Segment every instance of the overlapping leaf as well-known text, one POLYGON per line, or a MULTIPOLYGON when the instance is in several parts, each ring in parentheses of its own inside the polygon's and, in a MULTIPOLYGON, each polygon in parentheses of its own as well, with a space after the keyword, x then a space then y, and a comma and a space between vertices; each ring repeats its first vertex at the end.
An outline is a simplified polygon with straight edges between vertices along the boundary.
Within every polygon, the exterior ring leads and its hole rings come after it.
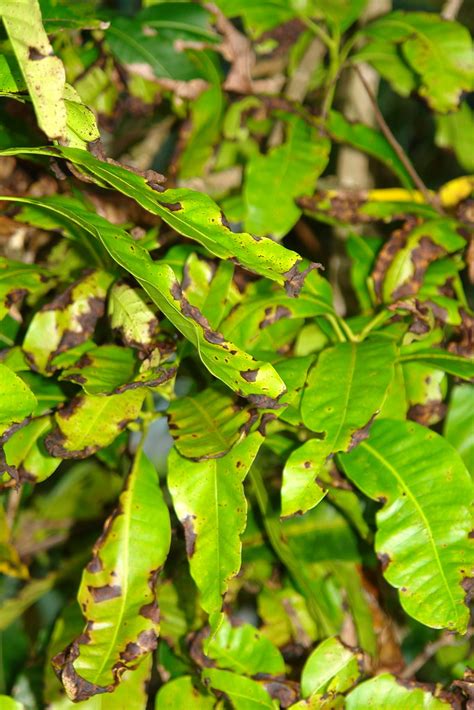
POLYGON ((222 458, 196 462, 185 459, 174 450, 170 453, 169 462, 168 485, 177 515, 184 527, 187 551, 191 572, 200 592, 202 608, 210 615, 211 627, 217 627, 222 606, 222 595, 226 592, 229 580, 239 572, 241 561, 241 543, 240 538, 245 526, 247 505, 243 489, 243 481, 264 438, 256 431, 234 447, 222 458))
POLYGON ((403 683, 399 683, 395 677, 388 673, 384 673, 361 684, 347 696, 345 707, 349 710, 365 710, 372 708, 379 710, 422 710, 445 710, 452 707, 451 702, 436 697, 426 690, 415 685, 411 688, 403 683))
POLYGON ((368 435, 368 427, 381 408, 392 378, 396 353, 394 345, 385 339, 374 338, 360 343, 341 343, 322 352, 310 373, 302 399, 301 410, 303 421, 307 428, 318 434, 320 438, 310 439, 292 454, 284 467, 282 491, 282 515, 286 516, 307 511, 321 500, 324 494, 316 483, 316 479, 327 458, 337 451, 347 451, 368 435))
POLYGON ((438 434, 415 423, 388 419, 375 422, 368 441, 363 442, 351 452, 340 457, 345 471, 351 480, 370 497, 384 503, 377 516, 378 529, 375 545, 382 560, 386 580, 399 589, 401 603, 410 615, 428 626, 465 632, 470 612, 465 603, 466 592, 462 585, 463 581, 471 575, 474 564, 473 544, 469 537, 471 522, 469 507, 473 497, 472 483, 462 460, 454 449, 438 434))
POLYGON ((120 498, 119 506, 108 520, 103 533, 95 545, 92 558, 84 571, 78 598, 87 621, 86 629, 65 651, 55 657, 54 664, 70 698, 79 702, 99 693, 110 692, 118 684, 124 671, 134 667, 155 648, 159 626, 159 616, 155 593, 156 575, 167 557, 171 535, 169 514, 161 493, 156 472, 142 452, 138 451, 126 487, 120 498))

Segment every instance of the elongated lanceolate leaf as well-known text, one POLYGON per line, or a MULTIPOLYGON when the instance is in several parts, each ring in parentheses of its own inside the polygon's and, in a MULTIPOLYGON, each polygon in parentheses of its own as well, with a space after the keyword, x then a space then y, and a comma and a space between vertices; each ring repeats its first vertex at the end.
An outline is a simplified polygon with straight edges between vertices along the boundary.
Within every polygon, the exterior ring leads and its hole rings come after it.
POLYGON ((457 385, 452 388, 447 416, 444 425, 444 435, 447 439, 462 457, 470 473, 474 476, 474 428, 472 425, 472 416, 474 408, 474 385, 466 384, 461 385, 457 385))
MULTIPOLYGON (((153 301, 180 332, 194 344, 203 362, 212 373, 230 387, 244 396, 258 395, 266 405, 269 399, 278 398, 285 390, 285 385, 272 366, 268 363, 257 361, 211 328, 207 320, 197 308, 191 305, 184 295, 172 269, 166 264, 152 261, 147 251, 131 238, 129 234, 99 216, 78 208, 71 210, 62 198, 35 200, 28 198, 7 198, 2 199, 36 205, 56 213, 82 228, 100 242, 118 264, 134 276, 153 301)), ((126 175, 134 175, 126 171, 126 175)))
POLYGON ((34 106, 39 126, 50 139, 66 138, 66 109, 63 97, 65 82, 65 71, 61 60, 53 55, 53 49, 43 28, 40 8, 38 0, 0 0, 0 15, 28 88, 29 93, 34 106))
POLYGON ((53 660, 55 668, 71 700, 81 701, 99 693, 109 692, 117 686, 125 670, 133 668, 156 647, 159 624, 159 615, 155 593, 156 575, 167 557, 171 536, 169 514, 160 490, 156 471, 140 450, 136 457, 118 507, 107 521, 102 535, 96 543, 91 560, 83 573, 78 599, 87 622, 84 632, 53 660))
POLYGON ((411 350, 407 347, 401 349, 399 361, 404 362, 420 362, 425 363, 462 379, 470 379, 474 378, 474 359, 463 357, 438 348, 411 350))
POLYGON ((86 151, 80 149, 55 147, 51 148, 20 148, 1 152, 2 155, 35 154, 65 158, 84 170, 102 186, 109 186, 133 199, 148 211, 159 216, 177 232, 200 243, 212 254, 222 259, 233 259, 247 269, 284 285, 289 295, 296 295, 304 285, 311 291, 313 279, 318 275, 312 273, 315 265, 303 260, 298 254, 267 238, 256 238, 247 233, 234 233, 227 225, 226 220, 216 203, 207 195, 185 188, 164 190, 151 179, 148 183, 145 178, 132 172, 124 167, 99 160, 86 151))
POLYGON ((315 480, 328 457, 336 452, 349 450, 368 435, 368 427, 381 408, 392 378, 396 353, 394 345, 385 339, 373 338, 360 343, 341 343, 322 352, 316 364, 310 372, 302 398, 301 411, 304 424, 310 430, 318 433, 320 438, 310 439, 291 455, 284 469, 282 491, 282 517, 305 512, 318 503, 325 493, 316 485, 315 480))
POLYGON ((472 527, 469 507, 473 497, 471 480, 461 458, 446 440, 434 432, 416 423, 388 419, 375 422, 368 441, 364 441, 354 450, 340 458, 346 474, 366 495, 384 504, 377 516, 378 529, 375 545, 384 567, 384 575, 391 584, 399 589, 401 602, 407 613, 428 626, 436 628, 445 628, 463 633, 467 627, 469 612, 465 602, 466 591, 461 584, 472 575, 474 564, 473 541, 468 537, 472 527))
POLYGON ((254 459, 263 440, 261 434, 255 432, 238 444, 223 457, 211 460, 196 462, 181 457, 175 449, 171 451, 168 462, 168 485, 177 515, 184 527, 187 551, 191 573, 200 591, 202 608, 210 615, 211 626, 217 626, 222 606, 222 595, 226 592, 229 580, 239 572, 241 561, 241 535, 245 527, 247 504, 243 489, 243 481, 254 459))
POLYGON ((434 697, 430 692, 415 686, 411 688, 404 683, 398 682, 394 676, 388 673, 384 673, 359 685, 347 696, 345 707, 349 710, 445 710, 452 707, 449 701, 434 697))

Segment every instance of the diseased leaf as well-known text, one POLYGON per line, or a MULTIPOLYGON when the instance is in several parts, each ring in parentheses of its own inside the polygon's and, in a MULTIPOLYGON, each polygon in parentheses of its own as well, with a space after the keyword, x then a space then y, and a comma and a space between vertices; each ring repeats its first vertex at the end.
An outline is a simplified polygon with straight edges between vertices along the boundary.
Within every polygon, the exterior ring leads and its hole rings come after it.
POLYGON ((282 516, 304 513, 319 502, 325 493, 314 482, 328 457, 339 451, 347 451, 368 436, 371 423, 380 410, 392 378, 396 352, 394 345, 384 339, 373 338, 360 343, 341 343, 323 351, 309 374, 302 398, 301 411, 303 421, 307 428, 319 434, 320 438, 311 439, 294 452, 286 464, 283 475, 282 494, 282 516))
POLYGON ((232 625, 229 619, 225 618, 216 633, 211 639, 207 647, 207 655, 216 662, 218 667, 236 672, 243 675, 252 675, 260 673, 265 673, 275 675, 284 674, 285 668, 283 657, 269 639, 259 634, 256 628, 249 624, 232 625))
POLYGON ((378 530, 374 544, 384 566, 384 575, 391 584, 399 589, 401 604, 411 616, 430 627, 439 628, 445 627, 463 633, 467 626, 469 614, 462 585, 463 579, 470 576, 474 561, 469 533, 471 529, 469 506, 472 499, 472 484, 462 460, 454 449, 438 434, 415 423, 387 419, 375 422, 368 441, 364 441, 353 451, 340 457, 346 474, 369 497, 383 502, 383 506, 377 515, 378 530))
POLYGON ((20 422, 33 412, 37 405, 37 400, 33 393, 30 389, 20 377, 8 367, 0 363, 0 427, 4 429, 11 424, 20 422))
POLYGON ((204 694, 204 689, 199 690, 194 686, 191 676, 183 676, 165 683, 159 690, 155 702, 155 710, 180 710, 184 706, 198 710, 212 710, 215 706, 215 698, 207 694, 204 694))
POLYGON ((85 458, 111 443, 128 424, 139 416, 145 393, 142 389, 132 389, 119 394, 107 395, 81 395, 74 398, 63 408, 57 411, 55 415, 56 429, 47 436, 45 443, 47 451, 53 456, 63 458, 85 458))
POLYGON ((43 28, 40 8, 38 0, 0 0, 0 15, 25 81, 35 109, 38 125, 50 139, 66 138, 66 109, 63 97, 65 82, 65 71, 61 60, 53 54, 53 49, 43 28))
POLYGON ((202 675, 203 681, 213 689, 223 692, 230 700, 235 710, 262 710, 264 707, 270 710, 274 710, 279 706, 270 697, 264 688, 254 680, 227 671, 210 668, 204 670, 202 675))
POLYGON ((102 345, 89 350, 71 367, 66 368, 58 379, 75 382, 80 385, 87 394, 108 394, 132 381, 137 367, 137 362, 132 350, 114 345, 102 345))
POLYGON ((308 658, 302 671, 301 680, 301 691, 304 698, 314 694, 321 696, 334 695, 345 691, 356 683, 360 675, 360 657, 335 637, 327 639, 318 645, 308 658))
POLYGON ((362 32, 372 43, 358 53, 358 58, 370 61, 382 75, 390 81, 395 89, 406 95, 412 87, 407 70, 413 75, 412 83, 419 88, 419 92, 434 110, 445 113, 456 108, 462 91, 471 89, 474 71, 471 39, 466 28, 454 21, 446 21, 433 13, 409 12, 397 11, 376 20, 368 25, 362 32), (387 56, 384 61, 379 52, 388 51, 396 53, 398 49, 402 52, 395 69, 394 62, 386 63, 387 56))
POLYGON ((3 448, 7 465, 17 468, 20 480, 37 483, 44 481, 55 471, 61 462, 60 459, 50 456, 46 450, 44 442, 45 437, 52 429, 51 417, 44 416, 34 419, 25 426, 14 432, 6 441, 3 448))
POLYGON ((246 208, 245 226, 248 231, 258 236, 272 235, 276 238, 282 238, 292 228, 302 212, 295 202, 296 197, 310 194, 314 189, 316 181, 326 166, 329 156, 330 144, 326 137, 322 136, 317 129, 310 126, 301 118, 289 115, 286 120, 288 133, 286 142, 272 149, 269 153, 252 157, 247 166, 243 195, 246 208))
POLYGON ((98 693, 110 692, 119 684, 124 671, 133 668, 156 647, 159 624, 159 615, 155 593, 156 577, 168 554, 171 536, 169 514, 160 490, 156 471, 140 450, 137 454, 118 507, 107 521, 102 535, 95 545, 92 558, 83 573, 78 599, 87 622, 84 632, 53 660, 54 666, 70 698, 80 702, 98 693))
MULTIPOLYGON (((280 396, 284 391, 284 384, 270 364, 257 361, 224 338, 220 333, 213 331, 205 317, 184 296, 171 268, 161 262, 153 262, 148 252, 132 239, 129 234, 100 217, 76 208, 72 211, 62 199, 57 197, 35 201, 31 198, 3 198, 29 204, 35 204, 60 214, 94 236, 107 250, 118 264, 135 276, 140 284, 170 321, 197 347, 200 357, 208 369, 234 390, 245 396, 256 396, 256 401, 272 404, 271 400, 280 396), (241 373, 256 369, 255 379, 246 379, 241 373)), ((37 328, 28 343, 43 353, 43 363, 50 348, 41 342, 37 328)), ((48 325, 54 323, 55 315, 44 316, 41 311, 36 317, 42 316, 48 325)), ((289 279, 295 287, 295 279, 299 285, 301 273, 289 279)))
POLYGON ((45 282, 47 278, 47 271, 36 265, 13 261, 0 256, 0 321, 8 312, 10 307, 22 300, 25 295, 32 293, 39 292, 45 288, 45 282))
POLYGON ((251 420, 251 413, 241 407, 227 394, 217 389, 209 388, 191 397, 182 397, 171 403, 168 410, 170 431, 175 441, 175 447, 182 456, 194 459, 216 458, 227 453, 241 436, 246 426, 251 420))
POLYGON ((18 551, 12 541, 10 528, 3 506, 0 506, 0 572, 4 575, 15 577, 22 579, 27 579, 29 575, 27 567, 22 563, 18 551))
POLYGON ((256 239, 247 233, 235 233, 227 225, 219 208, 209 196, 189 189, 178 189, 158 190, 153 187, 156 183, 132 172, 121 166, 99 160, 86 151, 72 148, 24 148, 2 151, 2 155, 19 154, 61 155, 85 171, 102 186, 109 186, 133 199, 148 211, 159 216, 177 232, 200 243, 212 254, 222 259, 233 259, 247 269, 284 285, 289 295, 297 295, 308 280, 307 288, 311 289, 312 271, 315 266, 302 259, 298 254, 267 238, 256 239))
POLYGON ((154 333, 157 326, 157 319, 155 314, 148 302, 145 293, 140 289, 131 287, 124 283, 115 283, 109 292, 108 311, 112 328, 118 330, 125 344, 134 347, 145 350, 151 345, 154 333))
POLYGON ((171 451, 168 462, 168 485, 177 515, 184 528, 191 573, 199 589, 202 608, 209 614, 211 627, 216 628, 219 620, 222 606, 222 596, 226 591, 230 579, 239 572, 241 561, 241 544, 240 537, 245 527, 247 505, 242 484, 263 440, 261 434, 255 432, 233 447, 230 452, 220 458, 197 462, 184 459, 175 450, 171 451))
POLYGON ((452 707, 448 700, 437 698, 427 691, 414 685, 410 687, 398 682, 394 676, 388 673, 384 673, 361 684, 348 694, 345 707, 349 710, 441 710, 452 707))
POLYGON ((23 342, 23 350, 36 370, 44 374, 50 370, 51 360, 54 356, 80 344, 90 338, 94 331, 97 321, 104 314, 104 306, 107 290, 112 280, 112 275, 102 271, 92 271, 68 288, 35 314, 29 326, 23 342))

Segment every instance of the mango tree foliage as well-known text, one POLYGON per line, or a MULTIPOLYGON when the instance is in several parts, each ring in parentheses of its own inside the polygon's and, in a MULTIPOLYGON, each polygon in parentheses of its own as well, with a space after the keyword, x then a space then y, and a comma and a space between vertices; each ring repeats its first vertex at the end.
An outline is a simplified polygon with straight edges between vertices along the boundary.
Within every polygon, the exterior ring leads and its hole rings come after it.
POLYGON ((474 176, 470 177, 473 69, 468 3, 405 3, 384 11, 375 0, 222 0, 206 2, 0 0, 0 657, 0 707, 32 710, 182 708, 209 710, 380 708, 462 708, 472 698, 472 505, 474 370, 472 290, 474 176))

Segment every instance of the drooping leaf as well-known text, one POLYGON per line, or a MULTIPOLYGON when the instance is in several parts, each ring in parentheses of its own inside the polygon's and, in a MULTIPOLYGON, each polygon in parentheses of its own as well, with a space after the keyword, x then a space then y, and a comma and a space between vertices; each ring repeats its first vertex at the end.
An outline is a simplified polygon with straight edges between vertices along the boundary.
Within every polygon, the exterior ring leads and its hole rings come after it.
POLYGON ((38 371, 46 374, 50 368, 50 362, 54 355, 61 353, 87 340, 93 334, 97 321, 104 313, 106 292, 112 280, 112 275, 102 271, 93 271, 70 286, 42 309, 36 312, 29 326, 23 342, 23 349, 30 361, 38 371))
POLYGON ((367 436, 371 422, 380 410, 392 378, 396 352, 393 344, 384 339, 374 338, 360 343, 342 343, 322 351, 315 366, 310 371, 302 399, 301 410, 303 421, 308 429, 318 433, 321 438, 310 439, 292 454, 284 469, 282 489, 282 516, 292 515, 297 512, 304 513, 319 502, 325 493, 314 482, 329 455, 339 451, 347 451, 367 436))
POLYGON ((241 431, 250 420, 251 414, 243 408, 239 407, 231 397, 218 389, 209 388, 193 396, 179 398, 172 402, 168 410, 170 431, 175 441, 175 447, 182 456, 194 459, 205 458, 216 458, 228 452, 241 435, 241 431))
POLYGON ((301 211, 294 201, 296 197, 310 194, 314 189, 316 181, 326 166, 328 160, 330 145, 329 141, 299 117, 292 116, 287 118, 288 132, 287 140, 281 145, 272 149, 268 154, 255 156, 248 162, 244 187, 244 199, 246 207, 245 225, 249 232, 258 236, 271 235, 280 239, 292 228, 299 218, 301 211))
POLYGON ((70 699, 80 702, 98 693, 109 692, 119 684, 123 672, 134 667, 156 647, 159 619, 155 590, 157 572, 164 563, 169 550, 171 534, 169 515, 159 487, 156 471, 140 450, 137 454, 118 507, 108 520, 103 533, 95 545, 92 558, 83 573, 78 599, 87 621, 85 631, 54 659, 54 665, 70 699))
POLYGON ((222 604, 222 595, 226 592, 229 580, 239 571, 241 562, 241 545, 240 536, 244 529, 246 517, 246 502, 242 484, 263 440, 261 434, 255 432, 236 445, 223 457, 205 461, 195 462, 183 458, 174 450, 170 453, 169 462, 168 485, 177 515, 184 528, 191 573, 200 591, 202 608, 210 615, 211 627, 216 627, 219 620, 222 604))
POLYGON ((450 701, 437 698, 427 691, 415 685, 411 688, 399 683, 395 677, 388 673, 384 673, 361 684, 348 694, 345 707, 350 710, 445 710, 451 706, 450 701))
POLYGON ((66 138, 66 109, 64 101, 65 71, 61 60, 53 54, 53 50, 42 24, 41 13, 38 0, 0 0, 0 15, 25 81, 35 109, 38 125, 50 139, 66 138))
POLYGON ((397 11, 376 20, 363 29, 363 35, 372 41, 358 53, 358 58, 370 61, 381 74, 390 81, 395 89, 406 95, 413 85, 419 87, 419 92, 434 110, 445 113, 456 108, 462 91, 471 89, 474 70, 471 39, 466 28, 454 21, 445 21, 434 13, 409 12, 397 11), (387 62, 388 56, 383 57, 384 52, 392 52, 393 61, 387 62))
POLYGON ((416 423, 385 419, 375 422, 368 441, 364 441, 351 452, 340 457, 346 474, 367 495, 375 500, 383 501, 383 506, 377 515, 378 530, 374 544, 384 566, 384 575, 391 584, 399 589, 401 604, 410 615, 430 627, 465 631, 469 616, 462 581, 471 575, 474 558, 469 533, 471 529, 469 506, 472 499, 472 484, 462 460, 454 449, 438 434, 416 423))
MULTIPOLYGON (((37 201, 30 198, 3 198, 29 204, 35 204, 59 214, 91 234, 104 246, 118 264, 131 273, 167 317, 197 348, 201 358, 210 371, 239 393, 247 396, 255 395, 266 403, 284 392, 284 384, 270 364, 257 361, 224 338, 220 333, 213 331, 207 320, 198 309, 192 306, 182 294, 182 290, 171 268, 161 262, 153 262, 148 252, 132 239, 129 234, 100 217, 77 207, 72 211, 63 199, 56 197, 37 201), (254 369, 258 373, 250 380, 241 374, 254 369)), ((45 350, 45 343, 39 339, 39 329, 36 329, 34 343, 39 351, 45 350)), ((300 278, 305 273, 297 271, 289 279, 288 283, 301 285, 300 278)), ((53 320, 55 316, 49 315, 46 321, 53 320)), ((36 316, 44 316, 41 311, 36 316)), ((125 170, 127 174, 134 175, 125 170)))
POLYGON ((304 698, 314 694, 320 696, 328 694, 332 695, 346 691, 356 682, 360 675, 360 655, 341 643, 339 639, 335 637, 327 639, 318 645, 308 658, 302 671, 301 680, 301 691, 304 698))
POLYGON ((275 710, 279 706, 270 697, 264 688, 254 680, 246 677, 235 674, 229 671, 208 668, 204 670, 202 675, 204 682, 214 689, 223 692, 230 700, 235 710, 261 710, 265 708, 269 710, 275 710))
POLYGON ((63 458, 85 458, 113 442, 126 425, 137 418, 141 408, 145 394, 144 389, 132 389, 119 394, 105 395, 80 395, 71 400, 68 405, 56 412, 55 417, 56 428, 47 437, 45 442, 47 451, 53 456, 63 458))
POLYGON ((8 575, 13 577, 17 577, 21 579, 27 579, 29 575, 27 567, 22 562, 18 551, 12 541, 12 536, 9 524, 3 506, 0 506, 0 572, 4 575, 8 575))
POLYGON ((177 232, 200 243, 213 255, 223 259, 233 259, 247 269, 284 285, 289 295, 296 295, 305 286, 311 290, 312 271, 314 267, 296 253, 265 237, 257 240, 248 233, 235 233, 228 227, 219 208, 209 196, 189 189, 171 189, 160 191, 153 188, 153 179, 148 183, 145 178, 132 172, 124 167, 99 160, 86 151, 72 148, 24 148, 2 151, 2 155, 32 154, 62 156, 84 170, 102 186, 109 186, 133 199, 148 211, 159 216, 177 232))
POLYGON ((275 675, 284 674, 285 667, 283 658, 279 651, 268 638, 259 634, 258 630, 253 626, 249 624, 232 625, 228 619, 225 618, 216 633, 209 642, 206 655, 213 659, 221 669, 227 669, 243 675, 254 675, 260 673, 275 675))
POLYGON ((21 378, 15 372, 5 365, 0 363, 0 428, 5 429, 9 424, 20 422, 33 412, 37 405, 37 400, 33 393, 21 378))

